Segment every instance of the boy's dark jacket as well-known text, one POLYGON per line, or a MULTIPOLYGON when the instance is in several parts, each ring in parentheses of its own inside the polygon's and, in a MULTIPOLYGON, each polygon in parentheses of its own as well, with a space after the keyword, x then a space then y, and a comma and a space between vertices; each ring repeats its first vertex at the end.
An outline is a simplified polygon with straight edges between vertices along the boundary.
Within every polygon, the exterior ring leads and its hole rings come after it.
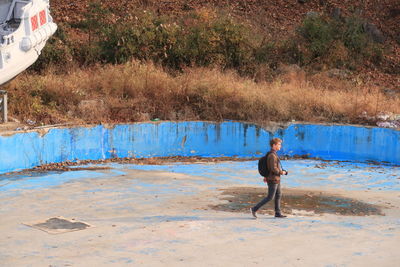
POLYGON ((269 174, 266 178, 267 182, 270 183, 279 184, 280 182, 280 178, 282 171, 279 158, 275 151, 270 150, 272 151, 267 155, 267 165, 269 173, 269 174))

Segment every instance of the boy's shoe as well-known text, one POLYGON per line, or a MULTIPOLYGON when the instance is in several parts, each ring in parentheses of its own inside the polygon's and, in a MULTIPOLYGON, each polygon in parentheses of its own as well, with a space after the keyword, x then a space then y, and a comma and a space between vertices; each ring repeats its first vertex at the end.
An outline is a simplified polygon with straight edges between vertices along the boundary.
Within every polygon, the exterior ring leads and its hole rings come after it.
POLYGON ((250 211, 253 217, 256 218, 257 218, 256 213, 253 209, 254 208, 250 208, 250 211))
POLYGON ((275 217, 278 218, 285 218, 288 216, 280 214, 275 214, 275 217))

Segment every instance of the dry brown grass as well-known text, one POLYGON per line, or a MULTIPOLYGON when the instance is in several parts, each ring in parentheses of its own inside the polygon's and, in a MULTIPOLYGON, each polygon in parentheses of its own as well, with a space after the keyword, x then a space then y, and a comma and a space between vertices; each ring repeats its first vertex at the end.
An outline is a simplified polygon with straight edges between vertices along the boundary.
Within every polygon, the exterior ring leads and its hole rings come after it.
POLYGON ((145 121, 156 118, 164 120, 220 120, 227 119, 260 122, 271 120, 276 121, 342 122, 349 123, 357 122, 357 116, 364 111, 372 115, 382 111, 400 113, 400 99, 390 99, 379 91, 355 82, 342 81, 324 76, 305 77, 304 73, 298 72, 289 73, 271 83, 265 82, 257 83, 249 79, 240 77, 232 72, 223 72, 217 69, 203 68, 192 68, 174 76, 151 63, 142 63, 134 61, 127 64, 102 66, 84 70, 78 69, 70 74, 58 75, 51 72, 42 76, 24 74, 8 85, 10 100, 10 115, 23 121, 30 119, 43 124, 70 122, 79 123, 124 122, 145 121))

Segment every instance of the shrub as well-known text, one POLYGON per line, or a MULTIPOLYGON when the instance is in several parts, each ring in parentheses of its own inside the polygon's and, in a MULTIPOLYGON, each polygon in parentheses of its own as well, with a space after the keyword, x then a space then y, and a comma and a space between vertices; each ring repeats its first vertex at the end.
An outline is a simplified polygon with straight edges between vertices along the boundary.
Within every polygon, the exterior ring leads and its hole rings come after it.
POLYGON ((84 15, 84 19, 79 23, 76 25, 88 33, 88 42, 91 46, 95 40, 96 42, 100 36, 100 32, 110 24, 113 22, 108 18, 112 17, 112 12, 108 9, 103 7, 100 1, 91 1, 84 15))
MULTIPOLYGON (((350 68, 359 64, 365 60, 369 60, 375 64, 379 64, 383 57, 383 52, 380 46, 373 43, 373 41, 368 37, 363 28, 364 20, 356 16, 349 17, 342 21, 317 15, 306 17, 300 27, 298 28, 299 46, 298 50, 302 51, 303 59, 306 64, 312 63, 316 61, 326 64, 330 67, 345 67, 350 68)), ((294 51, 294 48, 289 46, 286 51, 294 51)))
POLYGON ((271 63, 276 61, 276 56, 277 50, 276 52, 276 47, 275 43, 271 42, 265 42, 263 41, 260 45, 254 49, 254 60, 258 63, 271 63))
POLYGON ((331 67, 336 68, 349 67, 349 62, 351 61, 350 56, 350 52, 346 47, 341 40, 335 40, 330 47, 329 51, 327 52, 329 56, 325 57, 323 61, 325 64, 331 67))
POLYGON ((346 18, 344 25, 342 25, 342 29, 341 38, 345 46, 351 51, 356 54, 364 52, 366 47, 368 46, 370 42, 369 39, 365 33, 363 27, 362 28, 363 21, 358 17, 353 16, 353 17, 346 18))
POLYGON ((381 47, 372 43, 365 33, 362 26, 363 20, 355 16, 339 21, 317 14, 308 15, 293 36, 285 40, 271 42, 261 33, 256 33, 256 29, 248 27, 246 23, 239 21, 229 14, 205 8, 184 13, 178 18, 170 16, 166 17, 145 10, 125 11, 124 16, 117 16, 113 10, 103 8, 100 1, 90 3, 81 21, 72 25, 82 38, 73 42, 65 34, 66 25, 61 25, 55 36, 50 40, 38 62, 31 68, 36 71, 42 71, 52 66, 56 66, 58 70, 67 69, 75 62, 82 66, 110 63, 121 64, 137 59, 144 61, 152 61, 169 69, 181 71, 189 66, 199 67, 218 66, 224 69, 234 69, 241 75, 253 77, 258 79, 272 77, 274 71, 280 63, 291 64, 339 68, 357 66, 365 60, 379 64, 383 57, 383 51, 381 47))
POLYGON ((324 56, 329 48, 332 42, 335 38, 335 31, 332 24, 326 19, 318 15, 312 16, 307 16, 300 27, 299 27, 298 31, 302 37, 306 40, 312 53, 313 58, 324 56))
POLYGON ((308 50, 304 48, 305 47, 301 45, 300 40, 299 40, 294 37, 294 38, 286 40, 285 40, 280 44, 279 49, 279 54, 283 56, 282 57, 281 60, 286 63, 293 64, 297 64, 300 66, 305 64, 306 58, 310 58, 311 56, 306 54, 308 54, 308 50))
POLYGON ((164 19, 156 16, 149 12, 145 11, 129 20, 122 20, 108 27, 104 27, 101 33, 102 35, 98 44, 100 48, 102 57, 106 62, 115 63, 124 63, 129 61, 133 58, 144 60, 148 60, 152 59, 156 61, 162 61, 167 58, 171 48, 176 43, 177 35, 177 28, 174 24, 166 26, 164 19))
POLYGON ((239 24, 234 21, 231 16, 227 16, 219 19, 215 21, 212 25, 212 29, 217 37, 217 53, 223 57, 225 61, 224 68, 239 68, 246 60, 249 55, 248 45, 247 43, 248 39, 245 34, 246 30, 247 30, 243 24, 239 24))
POLYGON ((189 13, 176 23, 169 22, 167 18, 159 17, 148 11, 142 12, 130 20, 122 21, 104 28, 99 43, 103 59, 107 62, 114 63, 123 63, 135 58, 143 60, 152 60, 174 69, 181 69, 185 66, 199 66, 220 65, 226 68, 240 68, 251 55, 245 34, 245 26, 235 22, 229 15, 219 16, 213 14, 207 15, 207 11, 201 10, 201 12, 189 13))
POLYGON ((363 25, 365 21, 357 16, 347 17, 343 26, 342 24, 342 30, 341 39, 344 44, 350 52, 354 60, 359 61, 365 60, 370 60, 374 64, 380 64, 383 58, 383 50, 381 45, 375 44, 367 34, 364 29, 363 25))

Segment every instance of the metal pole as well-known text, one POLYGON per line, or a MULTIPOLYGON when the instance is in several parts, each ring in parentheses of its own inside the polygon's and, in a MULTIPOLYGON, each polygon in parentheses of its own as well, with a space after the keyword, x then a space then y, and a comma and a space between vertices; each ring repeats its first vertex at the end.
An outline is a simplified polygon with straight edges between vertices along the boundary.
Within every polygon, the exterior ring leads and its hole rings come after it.
POLYGON ((7 91, 3 90, 0 90, 0 93, 2 97, 2 103, 1 101, 2 109, 1 107, 2 115, 2 121, 3 123, 7 123, 8 122, 7 101, 7 91))

